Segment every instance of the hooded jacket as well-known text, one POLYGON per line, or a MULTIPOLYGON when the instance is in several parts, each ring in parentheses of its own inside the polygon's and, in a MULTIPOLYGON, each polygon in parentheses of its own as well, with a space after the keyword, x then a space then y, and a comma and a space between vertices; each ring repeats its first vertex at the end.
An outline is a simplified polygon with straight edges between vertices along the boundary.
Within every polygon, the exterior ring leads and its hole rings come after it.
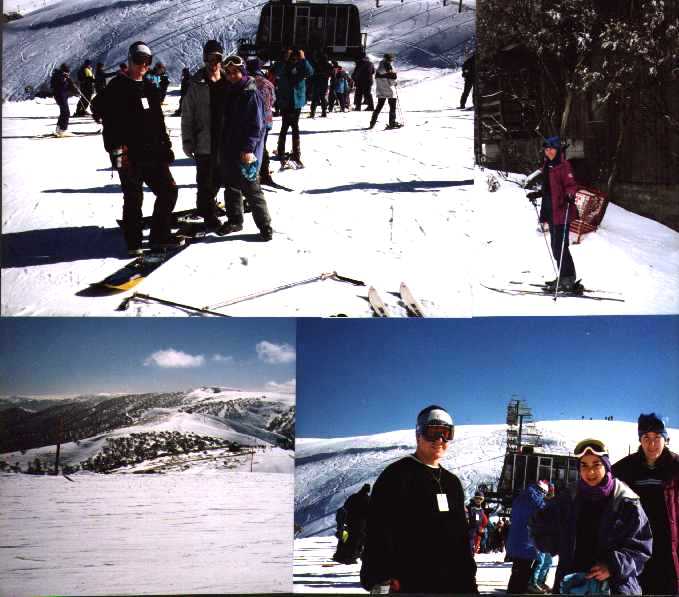
MULTIPOLYGON (((211 154, 213 129, 211 120, 210 89, 208 78, 205 68, 201 68, 192 76, 182 103, 181 127, 183 151, 187 155, 206 155, 211 154)), ((222 68, 221 72, 222 82, 226 85, 226 73, 222 68)), ((219 139, 222 131, 216 131, 219 139)))
POLYGON ((654 585, 656 580, 662 580, 674 594, 679 594, 679 455, 672 452, 666 447, 657 462, 655 468, 657 475, 652 475, 645 463, 645 458, 641 446, 637 452, 624 458, 613 465, 613 474, 624 481, 634 490, 639 491, 642 505, 655 530, 657 524, 665 525, 665 533, 654 532, 653 560, 673 563, 673 578, 668 570, 662 571, 663 579, 649 579, 654 585), (659 510, 656 502, 643 498, 646 494, 644 487, 651 477, 661 479, 664 508, 659 510))
POLYGON ((506 543, 506 551, 509 558, 532 560, 538 557, 538 551, 533 540, 528 531, 528 523, 533 514, 545 507, 545 494, 533 483, 520 493, 512 502, 511 525, 506 543))
MULTIPOLYGON (((637 495, 622 481, 614 479, 615 486, 611 495, 607 499, 596 530, 597 540, 597 559, 606 564, 611 574, 609 583, 613 593, 628 595, 641 594, 638 578, 652 552, 652 537, 650 525, 637 495)), ((554 586, 556 591, 567 574, 586 571, 574 569, 578 515, 583 506, 583 498, 572 488, 549 501, 545 507, 534 514, 530 522, 530 530, 538 550, 560 556, 554 586)))
POLYGON ((221 151, 223 171, 228 172, 233 163, 239 163, 241 152, 253 153, 261 165, 264 146, 264 137, 266 130, 264 103, 262 97, 257 88, 255 79, 246 75, 240 82, 228 84, 225 101, 221 151))

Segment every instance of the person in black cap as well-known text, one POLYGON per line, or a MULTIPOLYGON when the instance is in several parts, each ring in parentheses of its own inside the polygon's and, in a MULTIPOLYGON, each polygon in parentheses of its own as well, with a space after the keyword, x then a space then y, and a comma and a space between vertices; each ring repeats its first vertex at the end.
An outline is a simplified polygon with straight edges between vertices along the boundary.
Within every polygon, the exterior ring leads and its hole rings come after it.
POLYGON ((68 104, 68 98, 70 94, 76 92, 75 86, 70 77, 70 67, 63 62, 58 69, 55 69, 51 77, 50 84, 54 98, 60 109, 60 113, 54 134, 57 137, 73 136, 67 131, 70 117, 70 112, 68 104))
POLYGON ((149 239, 152 251, 160 251, 177 247, 182 244, 181 239, 171 233, 171 215, 177 199, 178 191, 169 167, 174 158, 171 142, 165 125, 158 88, 143 79, 152 61, 152 52, 144 42, 138 41, 130 46, 128 56, 128 72, 113 79, 101 94, 97 95, 94 101, 94 111, 102 118, 104 147, 110 156, 113 168, 118 171, 124 196, 122 226, 129 255, 142 255, 142 243, 143 225, 142 219, 143 185, 145 182, 156 196, 149 239))
POLYGON ((613 474, 631 487, 639 496, 644 510, 649 519, 653 536, 653 552, 639 579, 643 594, 679 594, 679 455, 670 451, 668 447, 669 437, 662 419, 654 413, 640 415, 638 421, 638 434, 640 445, 636 453, 630 455, 615 463, 612 468, 613 474))
POLYGON ((544 158, 542 167, 543 175, 541 220, 549 224, 552 253, 559 271, 558 277, 553 280, 546 282, 546 286, 551 289, 555 288, 558 280, 559 288, 567 292, 577 292, 583 289, 582 284, 576 284, 576 269, 569 248, 569 226, 572 221, 578 218, 578 211, 574 199, 577 190, 577 186, 570 163, 565 156, 565 147, 558 136, 547 137, 543 142, 544 158))
POLYGON ((222 183, 220 168, 220 149, 224 118, 224 105, 227 86, 226 73, 221 64, 224 52, 221 44, 215 40, 208 40, 203 47, 203 61, 205 66, 197 71, 191 79, 181 107, 181 126, 183 151, 189 157, 195 159, 197 191, 196 208, 199 215, 203 217, 207 230, 216 230, 221 224, 217 214, 216 198, 222 183))
POLYGON ((369 591, 378 589, 377 585, 406 593, 454 593, 477 594, 476 566, 469 547, 462 485, 457 477, 442 467, 440 463, 454 434, 453 419, 442 406, 431 405, 421 411, 417 418, 415 453, 389 465, 379 476, 373 487, 368 516, 366 545, 363 553, 360 578, 362 587, 369 591))

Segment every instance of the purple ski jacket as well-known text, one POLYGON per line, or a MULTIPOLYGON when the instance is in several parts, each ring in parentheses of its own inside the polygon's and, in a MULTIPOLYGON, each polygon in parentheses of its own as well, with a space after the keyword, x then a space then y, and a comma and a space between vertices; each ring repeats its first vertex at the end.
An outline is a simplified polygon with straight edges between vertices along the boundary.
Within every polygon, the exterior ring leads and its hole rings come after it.
MULTIPOLYGON (((650 525, 637 495, 622 481, 615 479, 615 487, 607 502, 600 519, 597 531, 598 558, 607 565, 611 574, 609 582, 613 594, 634 595, 642 594, 638 578, 651 554, 653 541, 650 525)), ((561 582, 567 574, 586 571, 573 569, 576 552, 577 521, 584 499, 573 489, 565 491, 546 504, 545 508, 536 512, 530 522, 530 530, 538 550, 560 556, 554 586, 557 593, 561 582)))
POLYGON ((567 161, 560 152, 556 159, 557 163, 550 164, 546 158, 543 164, 543 177, 549 177, 549 186, 551 198, 552 216, 552 225, 565 225, 566 208, 568 205, 568 224, 578 218, 578 212, 575 205, 569 205, 566 198, 568 194, 575 194, 577 189, 577 184, 574 178, 572 169, 569 161, 567 161))

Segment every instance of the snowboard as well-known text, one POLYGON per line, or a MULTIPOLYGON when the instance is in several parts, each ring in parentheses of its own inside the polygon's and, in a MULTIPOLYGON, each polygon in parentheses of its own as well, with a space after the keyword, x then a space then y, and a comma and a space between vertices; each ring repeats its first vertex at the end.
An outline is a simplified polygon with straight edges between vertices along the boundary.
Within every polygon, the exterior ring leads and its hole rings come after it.
POLYGON ((189 244, 185 244, 177 248, 157 253, 146 253, 141 256, 136 258, 115 272, 98 282, 91 284, 92 287, 119 292, 128 290, 135 287, 142 282, 150 275, 165 263, 185 249, 189 244))

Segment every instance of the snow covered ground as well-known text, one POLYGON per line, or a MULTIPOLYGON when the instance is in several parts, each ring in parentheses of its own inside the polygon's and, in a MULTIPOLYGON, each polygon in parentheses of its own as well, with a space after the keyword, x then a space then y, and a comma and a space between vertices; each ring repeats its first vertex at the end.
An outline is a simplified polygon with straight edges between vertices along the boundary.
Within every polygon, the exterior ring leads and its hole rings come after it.
POLYGON ((2 572, 2 595, 22 596, 40 594, 173 594, 287 592, 291 590, 292 558, 292 476, 257 473, 213 473, 186 476, 179 474, 153 475, 103 475, 80 473, 73 476, 74 483, 62 477, 37 477, 28 475, 0 474, 0 568, 2 572))
MULTIPOLYGON (((361 588, 359 579, 360 563, 350 565, 338 564, 331 560, 338 541, 333 537, 311 537, 295 540, 294 563, 294 591, 301 593, 345 593, 368 594, 361 588)), ((479 590, 482 594, 505 594, 511 567, 511 562, 504 562, 504 553, 476 554, 477 572, 476 578, 479 590)), ((547 578, 547 585, 552 585, 558 561, 556 556, 547 578)))

